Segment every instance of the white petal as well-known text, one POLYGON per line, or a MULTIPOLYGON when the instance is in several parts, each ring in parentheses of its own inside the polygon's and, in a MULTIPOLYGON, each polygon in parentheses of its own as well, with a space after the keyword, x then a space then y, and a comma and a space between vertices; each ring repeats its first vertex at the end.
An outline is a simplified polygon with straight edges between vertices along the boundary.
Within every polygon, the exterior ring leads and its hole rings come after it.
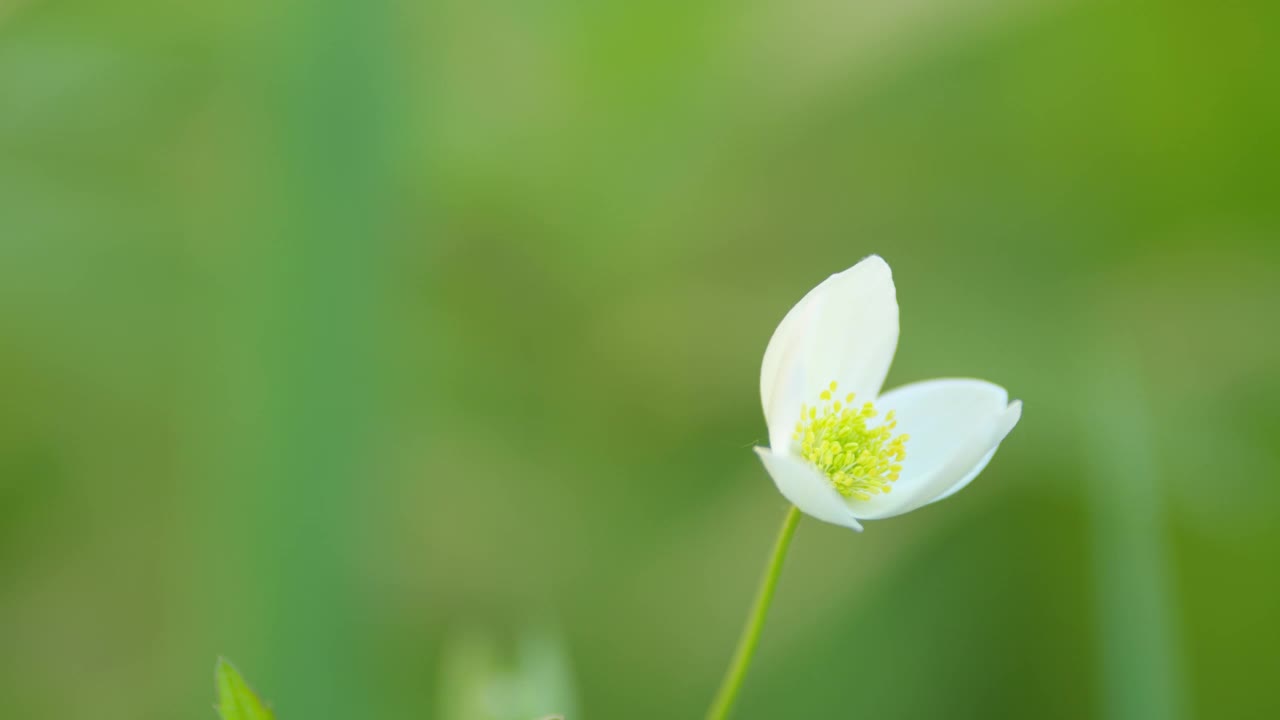
POLYGON ((894 410, 899 421, 896 431, 910 434, 901 476, 890 493, 861 502, 850 502, 855 514, 862 519, 876 519, 899 515, 954 493, 970 482, 989 462, 999 444, 1018 421, 1022 403, 1008 404, 1007 393, 1003 388, 985 381, 968 379, 940 379, 911 384, 892 390, 877 401, 877 409, 883 412, 894 410))
MULTIPOLYGON (((998 442, 978 463, 968 474, 963 477, 948 489, 944 491, 934 499, 929 501, 930 504, 940 501, 949 497, 965 487, 975 478, 980 474, 994 456, 999 446, 998 442)), ((1016 401, 1011 407, 1012 411, 1015 405, 1018 416, 1020 416, 1021 405, 1021 401, 1016 401)), ((1014 422, 1016 425, 1016 418, 1014 422)))
POLYGON ((865 401, 876 398, 893 358, 899 331, 896 293, 890 269, 883 259, 873 254, 846 271, 830 276, 797 303, 778 326, 766 350, 761 372, 761 397, 773 451, 785 455, 790 448, 793 429, 803 403, 816 403, 820 392, 833 380, 838 382, 840 395, 852 392, 865 401))
POLYGON ((774 453, 769 448, 755 447, 756 451, 781 494, 803 512, 822 521, 839 525, 858 531, 863 529, 842 497, 827 481, 824 475, 815 468, 800 458, 774 453))
POLYGON ((935 484, 945 488, 925 504, 930 504, 947 498, 964 488, 978 476, 994 456, 1000 444, 1021 419, 1022 401, 1018 400, 1010 404, 995 422, 990 435, 985 443, 976 443, 975 448, 989 448, 976 463, 972 461, 972 455, 962 454, 953 460, 953 465, 945 472, 940 472, 935 479, 935 484), (947 478, 959 477, 948 483, 947 478))

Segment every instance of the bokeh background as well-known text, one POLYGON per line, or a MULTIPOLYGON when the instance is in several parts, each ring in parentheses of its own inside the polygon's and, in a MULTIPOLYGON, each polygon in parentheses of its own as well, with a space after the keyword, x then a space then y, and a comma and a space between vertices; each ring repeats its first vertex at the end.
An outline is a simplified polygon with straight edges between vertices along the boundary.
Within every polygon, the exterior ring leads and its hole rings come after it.
POLYGON ((0 0, 0 708, 9 718, 212 718, 214 658, 229 655, 287 720, 330 718, 514 720, 565 709, 571 718, 699 718, 719 682, 785 506, 749 448, 766 437, 757 393, 760 356, 777 321, 817 281, 875 251, 895 267, 903 336, 888 385, 945 375, 991 378, 1025 401, 1024 418, 980 480, 948 502, 855 533, 803 521, 737 718, 1280 718, 1280 422, 1279 61, 1275 3, 953 2, 212 2, 0 0))

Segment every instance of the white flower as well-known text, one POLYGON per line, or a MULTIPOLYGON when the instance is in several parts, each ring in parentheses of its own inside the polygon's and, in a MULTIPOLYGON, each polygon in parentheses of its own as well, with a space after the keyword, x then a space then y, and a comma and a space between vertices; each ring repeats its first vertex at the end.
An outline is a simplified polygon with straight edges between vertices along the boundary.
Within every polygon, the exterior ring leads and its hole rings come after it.
POLYGON ((907 385, 879 394, 895 352, 899 330, 896 294, 890 269, 883 259, 874 255, 821 283, 796 304, 776 329, 765 352, 761 373, 761 394, 771 448, 755 448, 780 492, 803 512, 823 521, 861 530, 859 521, 892 517, 945 498, 965 487, 985 467, 1021 415, 1021 401, 1009 402, 1005 388, 976 379, 935 379, 907 385))

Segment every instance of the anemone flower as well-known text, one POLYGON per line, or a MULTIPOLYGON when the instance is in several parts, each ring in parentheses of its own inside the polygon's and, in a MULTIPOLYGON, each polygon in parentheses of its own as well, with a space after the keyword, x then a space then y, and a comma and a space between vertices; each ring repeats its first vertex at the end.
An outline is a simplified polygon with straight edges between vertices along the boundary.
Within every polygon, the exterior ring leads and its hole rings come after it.
POLYGON ((881 257, 873 255, 822 282, 795 305, 776 329, 763 356, 760 389, 771 447, 755 449, 781 493, 803 512, 822 521, 861 530, 859 521, 894 517, 950 496, 968 485, 982 471, 1021 416, 1021 401, 1009 402, 1005 388, 977 379, 933 379, 906 385, 879 394, 893 358, 899 334, 898 309, 891 269, 881 257))
POLYGON ((934 379, 910 384, 879 394, 896 350, 899 330, 896 294, 890 267, 875 254, 843 272, 831 276, 803 297, 780 322, 769 343, 762 363, 760 391, 771 447, 755 449, 780 492, 791 502, 738 647, 706 718, 716 720, 728 717, 758 643, 789 544, 803 512, 822 521, 862 531, 861 520, 888 519, 950 496, 968 485, 985 468, 1001 442, 1021 418, 1021 401, 1009 402, 1005 388, 976 379, 934 379))

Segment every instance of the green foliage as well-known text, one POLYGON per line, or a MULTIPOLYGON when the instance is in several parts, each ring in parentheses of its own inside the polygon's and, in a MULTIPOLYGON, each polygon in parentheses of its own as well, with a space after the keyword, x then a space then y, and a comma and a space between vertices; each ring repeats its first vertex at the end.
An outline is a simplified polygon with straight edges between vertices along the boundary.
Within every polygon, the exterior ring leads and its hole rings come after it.
POLYGON ((218 710, 221 720, 274 720, 274 713, 249 686, 240 673, 226 658, 219 658, 215 671, 215 683, 218 695, 218 710))

